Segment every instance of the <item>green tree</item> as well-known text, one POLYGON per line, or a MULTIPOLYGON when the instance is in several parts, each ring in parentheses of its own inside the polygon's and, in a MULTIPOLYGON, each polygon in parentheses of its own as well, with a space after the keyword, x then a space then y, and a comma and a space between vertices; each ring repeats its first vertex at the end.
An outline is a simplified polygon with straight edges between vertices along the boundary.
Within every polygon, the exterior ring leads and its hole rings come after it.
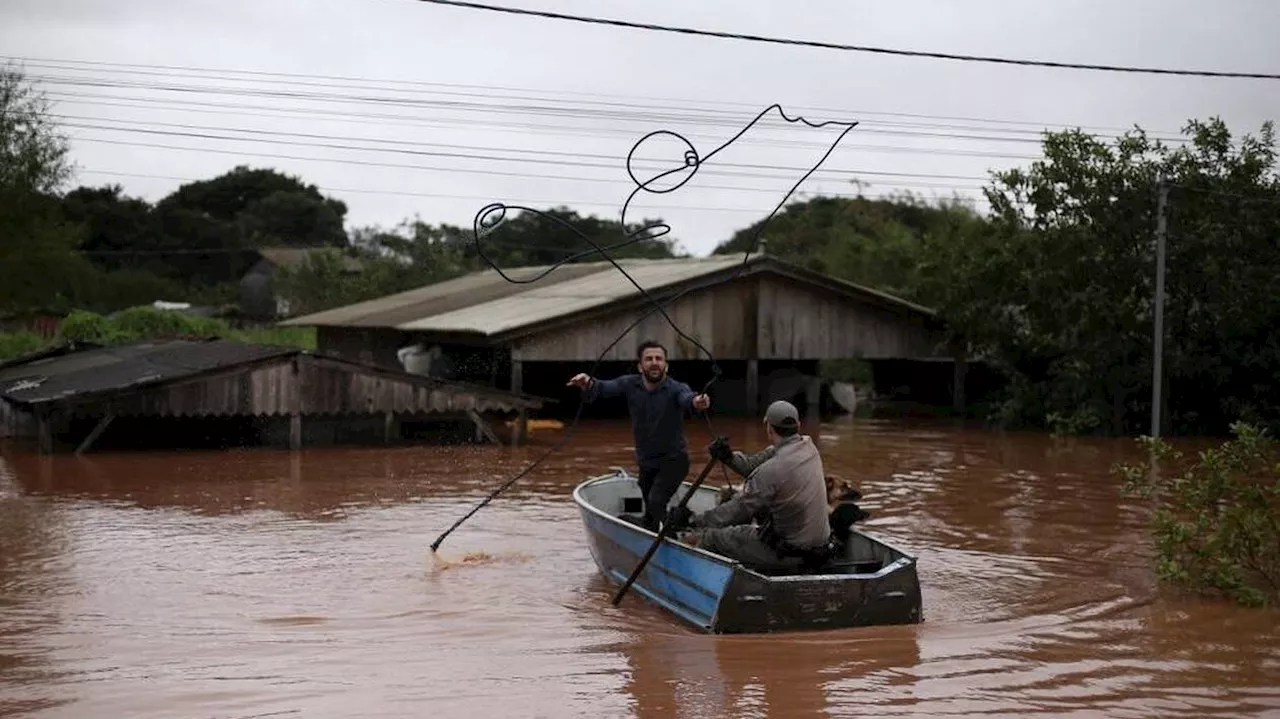
POLYGON ((1131 433, 1143 429, 1150 412, 1156 191, 1158 177, 1170 182, 1166 359, 1171 417, 1178 430, 1222 432, 1235 416, 1274 418, 1280 406, 1280 388, 1274 373, 1280 350, 1268 329, 1280 322, 1280 296, 1273 283, 1280 266, 1273 239, 1280 234, 1280 217, 1272 208, 1280 198, 1271 125, 1264 126, 1260 135, 1233 143, 1227 127, 1217 119, 1188 124, 1186 145, 1172 148, 1135 129, 1111 143, 1078 131, 1045 134, 1043 159, 1026 168, 997 173, 986 194, 992 206, 992 233, 940 251, 935 261, 945 264, 948 284, 961 289, 939 304, 945 318, 982 354, 1009 373, 1011 390, 999 416, 1003 422, 1078 432, 1131 433))
POLYGON ((63 219, 55 194, 72 174, 67 141, 50 117, 48 99, 17 70, 8 66, 0 69, 0 251, 0 308, 9 314, 74 306, 79 294, 92 285, 92 268, 75 252, 81 238, 76 226, 63 219))
POLYGON ((304 183, 298 178, 269 169, 252 169, 246 166, 237 166, 230 171, 212 179, 184 184, 157 204, 156 210, 163 216, 178 210, 196 213, 224 226, 237 239, 237 246, 250 247, 279 246, 291 247, 346 246, 347 238, 343 225, 347 209, 342 201, 323 196, 315 186, 304 183))
POLYGON ((712 254, 733 254, 747 252, 758 236, 757 250, 804 267, 920 302, 942 285, 930 282, 922 273, 935 246, 951 244, 961 228, 982 226, 982 218, 959 201, 928 202, 907 193, 884 199, 821 197, 790 204, 772 220, 761 235, 763 220, 736 232, 730 239, 716 247, 712 254))

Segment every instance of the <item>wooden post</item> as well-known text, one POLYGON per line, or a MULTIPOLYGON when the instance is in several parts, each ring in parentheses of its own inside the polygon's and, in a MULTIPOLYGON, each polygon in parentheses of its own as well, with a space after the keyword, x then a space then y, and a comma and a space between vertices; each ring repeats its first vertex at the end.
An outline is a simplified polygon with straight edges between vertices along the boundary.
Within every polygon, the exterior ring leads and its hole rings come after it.
POLYGON ((53 445, 51 421, 48 412, 43 409, 37 409, 36 414, 38 448, 39 454, 51 454, 53 445))
POLYGON ((395 416, 393 412, 389 411, 384 412, 384 444, 390 445, 395 425, 395 416))
POLYGON ((759 296, 761 289, 761 280, 758 276, 745 286, 745 296, 742 339, 744 353, 747 359, 746 366, 745 388, 746 400, 745 409, 748 416, 755 417, 760 413, 759 354, 759 339, 760 325, 759 296))
MULTIPOLYGON (((523 363, 517 352, 513 347, 511 365, 511 391, 515 393, 521 393, 523 384, 523 363)), ((528 423, 527 410, 522 407, 518 412, 518 416, 512 432, 512 445, 517 446, 522 443, 527 435, 528 423)))
POLYGON ((115 415, 108 413, 100 420, 91 432, 81 443, 74 452, 78 455, 88 450, 94 442, 98 440, 102 434, 113 420, 115 415))
POLYGON ((745 406, 746 414, 751 417, 756 417, 759 413, 759 402, 760 396, 758 359, 747 359, 746 364, 745 389, 745 406))
POLYGON ((820 417, 820 410, 822 379, 818 376, 814 376, 808 379, 806 387, 806 420, 813 421, 820 417))
POLYGON ((291 405, 289 447, 292 452, 300 449, 302 445, 302 419, 301 410, 302 400, 301 396, 302 388, 300 373, 299 359, 296 355, 292 362, 290 378, 292 386, 289 400, 291 405))
POLYGON ((497 435, 487 424, 476 410, 473 409, 466 412, 474 424, 477 432, 477 437, 481 436, 496 444, 503 444, 497 435))
POLYGON ((967 371, 967 362, 963 357, 957 356, 954 363, 953 388, 953 408, 955 412, 960 413, 964 412, 966 399, 965 394, 965 379, 967 371))

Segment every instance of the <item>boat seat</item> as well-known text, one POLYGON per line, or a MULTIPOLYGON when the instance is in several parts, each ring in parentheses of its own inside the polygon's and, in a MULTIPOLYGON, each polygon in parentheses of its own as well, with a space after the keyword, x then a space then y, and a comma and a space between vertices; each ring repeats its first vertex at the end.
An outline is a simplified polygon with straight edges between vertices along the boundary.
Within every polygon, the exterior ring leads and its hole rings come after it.
POLYGON ((842 561, 829 562, 820 567, 812 569, 801 569, 797 571, 758 571, 766 576, 799 576, 833 574, 856 574, 873 573, 883 568, 883 563, 878 560, 840 560, 842 561))
POLYGON ((637 526, 643 527, 643 515, 625 512, 618 515, 618 518, 624 521, 637 526))

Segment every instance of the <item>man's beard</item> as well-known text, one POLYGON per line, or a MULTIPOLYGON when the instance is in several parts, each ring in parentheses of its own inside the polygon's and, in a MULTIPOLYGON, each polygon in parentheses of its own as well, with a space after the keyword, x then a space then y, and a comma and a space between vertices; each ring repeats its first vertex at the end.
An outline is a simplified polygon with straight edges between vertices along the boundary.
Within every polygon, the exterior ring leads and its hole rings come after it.
POLYGON ((650 369, 645 371, 645 376, 648 381, 655 383, 661 382, 665 375, 665 370, 659 369, 650 369))

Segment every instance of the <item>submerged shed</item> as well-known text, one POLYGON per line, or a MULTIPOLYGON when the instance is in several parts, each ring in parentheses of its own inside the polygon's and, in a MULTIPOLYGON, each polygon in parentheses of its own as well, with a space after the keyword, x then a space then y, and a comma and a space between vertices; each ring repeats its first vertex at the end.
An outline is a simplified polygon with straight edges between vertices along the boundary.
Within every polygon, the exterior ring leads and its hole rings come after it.
POLYGON ((217 339, 144 341, 121 346, 64 346, 0 364, 0 436, 36 439, 42 451, 52 451, 56 442, 76 444, 81 452, 108 432, 119 434, 127 424, 133 444, 146 444, 147 435, 170 437, 175 432, 226 439, 223 444, 285 444, 296 449, 305 443, 329 443, 352 439, 401 440, 416 427, 464 426, 474 436, 500 441, 484 414, 513 415, 541 407, 545 400, 516 392, 417 375, 294 348, 249 344, 217 339))

